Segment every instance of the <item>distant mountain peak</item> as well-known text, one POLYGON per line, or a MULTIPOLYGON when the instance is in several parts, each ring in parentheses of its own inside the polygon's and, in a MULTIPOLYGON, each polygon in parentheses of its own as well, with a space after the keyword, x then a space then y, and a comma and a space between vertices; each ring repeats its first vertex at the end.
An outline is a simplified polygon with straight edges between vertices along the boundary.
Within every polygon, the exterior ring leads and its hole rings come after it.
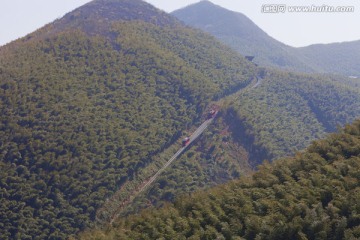
POLYGON ((158 24, 167 24, 174 21, 168 14, 141 0, 95 0, 90 2, 68 14, 64 17, 81 17, 85 19, 92 18, 100 19, 110 21, 118 21, 141 20, 158 24))
POLYGON ((101 35, 106 36, 110 34, 112 25, 114 22, 125 21, 142 21, 156 25, 163 26, 173 26, 179 24, 179 21, 174 17, 144 1, 140 0, 94 0, 68 13, 62 18, 57 20, 36 32, 32 37, 36 36, 39 37, 47 37, 63 31, 72 30, 80 30, 90 35, 101 35))
POLYGON ((251 20, 242 13, 232 11, 215 4, 207 0, 203 0, 173 12, 171 14, 175 16, 186 23, 201 28, 205 25, 209 28, 209 32, 213 33, 215 31, 219 33, 230 35, 236 34, 237 35, 249 38, 252 37, 268 37, 268 35, 264 32, 251 20), (227 22, 228 27, 224 27, 222 23, 227 22))
POLYGON ((211 34, 243 55, 247 56, 255 56, 255 62, 260 65, 285 68, 286 69, 300 69, 303 71, 313 71, 292 52, 292 48, 274 39, 256 25, 253 21, 243 14, 238 12, 232 11, 217 5, 216 5, 209 1, 202 1, 172 12, 173 15, 188 25, 205 31, 211 34))
POLYGON ((188 6, 195 5, 200 5, 207 6, 205 5, 212 6, 219 6, 217 5, 212 2, 208 0, 202 0, 196 3, 194 3, 188 6))
POLYGON ((348 42, 327 44, 315 44, 307 47, 295 48, 284 44, 271 37, 247 17, 241 13, 232 11, 217 5, 208 0, 204 0, 172 12, 172 15, 176 17, 188 25, 202 30, 211 34, 224 43, 245 56, 255 56, 254 63, 264 66, 276 67, 288 70, 304 72, 314 72, 343 74, 346 76, 360 76, 360 66, 357 64, 360 60, 360 40, 348 42))

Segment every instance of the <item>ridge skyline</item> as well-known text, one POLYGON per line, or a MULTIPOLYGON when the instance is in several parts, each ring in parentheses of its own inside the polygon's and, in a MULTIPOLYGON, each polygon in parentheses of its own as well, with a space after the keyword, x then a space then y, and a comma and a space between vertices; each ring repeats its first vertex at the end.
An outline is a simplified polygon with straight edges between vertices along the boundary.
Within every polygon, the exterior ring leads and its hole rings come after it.
MULTIPOLYGON (((229 10, 244 14, 263 30, 272 37, 285 44, 294 47, 302 47, 317 44, 323 44, 345 42, 360 40, 360 30, 352 25, 360 21, 360 14, 358 14, 360 7, 360 2, 349 0, 342 2, 342 5, 350 6, 354 6, 354 12, 350 13, 291 13, 287 12, 278 14, 262 13, 261 10, 264 4, 272 4, 264 0, 259 2, 242 4, 241 2, 235 2, 228 0, 211 0, 213 4, 218 5, 229 10)), ((2 46, 24 36, 49 23, 59 18, 90 1, 86 0, 63 1, 55 0, 50 3, 43 0, 35 0, 30 3, 24 3, 16 0, 10 2, 4 3, 0 11, 0 46, 2 46), (41 8, 41 14, 36 13, 41 8)), ((150 0, 145 1, 168 13, 201 1, 195 0, 180 1, 150 0)), ((297 0, 292 4, 301 6, 310 5, 320 5, 324 4, 331 5, 326 1, 320 1, 312 2, 301 0, 297 0)))

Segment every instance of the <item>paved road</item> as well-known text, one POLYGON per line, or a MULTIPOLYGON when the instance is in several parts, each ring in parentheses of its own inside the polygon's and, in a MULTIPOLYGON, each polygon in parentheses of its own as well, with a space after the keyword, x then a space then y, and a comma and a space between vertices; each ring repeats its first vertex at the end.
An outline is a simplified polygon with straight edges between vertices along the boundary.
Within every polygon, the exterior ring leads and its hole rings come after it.
MULTIPOLYGON (((213 121, 213 117, 203 122, 201 126, 199 126, 195 132, 190 136, 190 140, 188 144, 185 146, 179 149, 154 175, 150 178, 148 182, 143 186, 132 196, 127 200, 124 202, 124 206, 132 202, 135 198, 137 196, 153 183, 164 170, 171 165, 171 163, 177 159, 189 146, 192 142, 198 138, 213 121)), ((110 220, 110 224, 111 224, 117 219, 119 215, 119 211, 121 210, 122 206, 117 209, 117 210, 111 218, 110 220)))
MULTIPOLYGON (((156 180, 161 173, 174 161, 178 158, 178 156, 182 154, 191 143, 198 138, 211 123, 213 120, 213 118, 211 118, 202 123, 203 124, 199 127, 197 129, 190 137, 190 141, 188 145, 179 149, 177 153, 176 153, 170 158, 168 162, 164 164, 162 168, 154 175, 153 175, 147 183, 140 189, 138 193, 140 193, 143 191, 156 180)), ((262 79, 257 77, 255 85, 254 85, 250 88, 253 89, 257 87, 262 83, 262 79)))
POLYGON ((190 141, 187 146, 185 146, 179 149, 163 166, 158 172, 154 174, 146 184, 140 189, 138 193, 140 193, 143 191, 156 180, 161 173, 174 161, 188 148, 190 144, 200 136, 211 123, 213 120, 213 118, 211 118, 202 123, 203 124, 199 127, 197 129, 190 137, 190 141))
POLYGON ((262 78, 258 77, 256 77, 256 83, 249 89, 253 89, 257 87, 262 84, 263 80, 262 78))
MULTIPOLYGON (((174 162, 189 146, 189 145, 199 137, 212 122, 216 115, 214 117, 203 122, 190 137, 190 140, 188 145, 181 148, 159 169, 146 183, 132 196, 127 200, 127 204, 128 204, 133 201, 134 198, 142 192, 154 182, 164 170, 170 166, 172 162, 174 162)), ((252 89, 257 87, 262 83, 262 79, 257 78, 255 84, 249 89, 252 89)), ((113 222, 119 215, 118 213, 115 213, 111 219, 110 224, 114 223, 113 222)))

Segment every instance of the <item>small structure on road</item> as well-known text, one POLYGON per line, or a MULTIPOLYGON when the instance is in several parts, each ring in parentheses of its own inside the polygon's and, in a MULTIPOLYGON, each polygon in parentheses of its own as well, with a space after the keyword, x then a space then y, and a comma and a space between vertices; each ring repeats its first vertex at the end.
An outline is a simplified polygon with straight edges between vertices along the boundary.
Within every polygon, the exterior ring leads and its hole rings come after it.
POLYGON ((211 109, 208 113, 207 119, 210 119, 215 117, 218 112, 217 110, 213 109, 211 109))
POLYGON ((182 144, 184 147, 188 145, 190 143, 190 139, 191 138, 187 137, 183 139, 182 144))

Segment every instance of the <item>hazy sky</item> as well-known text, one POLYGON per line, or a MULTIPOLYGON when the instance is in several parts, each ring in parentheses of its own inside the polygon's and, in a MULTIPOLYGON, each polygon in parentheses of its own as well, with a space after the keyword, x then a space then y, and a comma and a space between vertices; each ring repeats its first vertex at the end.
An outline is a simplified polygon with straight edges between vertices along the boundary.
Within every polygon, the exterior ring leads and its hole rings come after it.
MULTIPOLYGON (((251 19, 261 28, 271 36, 280 41, 292 46, 304 46, 317 43, 325 43, 360 40, 360 0, 344 0, 340 1, 328 0, 211 0, 216 4, 231 10, 243 13, 251 19), (321 12, 290 12, 288 8, 292 6, 323 6, 322 9, 326 9, 329 6, 354 6, 354 11, 349 13, 321 12), (269 4, 287 4, 283 13, 265 13, 261 10, 270 11, 274 11, 269 4)), ((88 0, 0 0, 0 45, 3 45, 11 41, 23 36, 62 16, 66 13, 90 1, 88 0)), ((170 12, 200 0, 148 0, 146 1, 161 9, 170 12)))

